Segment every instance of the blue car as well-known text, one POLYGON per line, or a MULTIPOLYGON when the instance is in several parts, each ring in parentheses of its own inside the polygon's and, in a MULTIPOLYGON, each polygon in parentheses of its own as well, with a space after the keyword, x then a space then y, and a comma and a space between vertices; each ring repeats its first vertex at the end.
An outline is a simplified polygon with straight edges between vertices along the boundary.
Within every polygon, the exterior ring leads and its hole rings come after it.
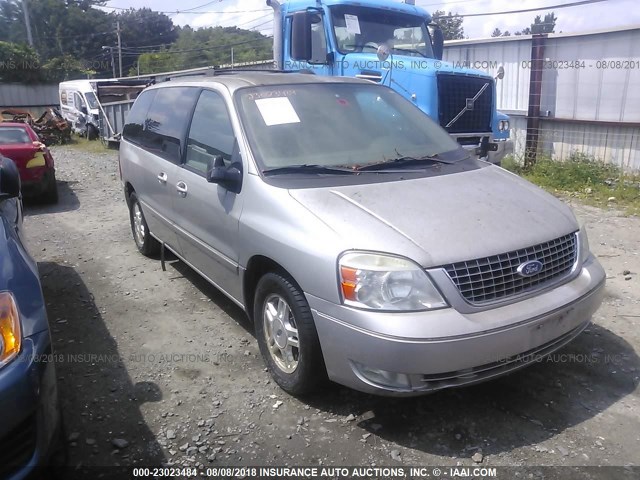
POLYGON ((44 300, 36 264, 25 248, 22 237, 22 204, 20 196, 20 182, 18 169, 12 160, 0 156, 0 479, 20 479, 31 476, 39 468, 48 463, 57 441, 61 426, 54 364, 52 360, 52 347, 44 300))

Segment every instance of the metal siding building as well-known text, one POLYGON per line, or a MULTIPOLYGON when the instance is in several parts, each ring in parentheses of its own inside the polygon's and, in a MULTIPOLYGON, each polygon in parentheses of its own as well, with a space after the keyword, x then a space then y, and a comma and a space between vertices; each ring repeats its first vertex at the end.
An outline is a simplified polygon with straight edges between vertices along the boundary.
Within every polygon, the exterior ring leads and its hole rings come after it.
POLYGON ((0 85, 0 108, 6 107, 23 108, 31 110, 35 112, 43 110, 46 107, 59 106, 58 89, 58 84, 37 84, 29 85, 14 83, 5 83, 0 85))
MULTIPOLYGON (((574 152, 581 152, 620 166, 629 171, 640 171, 640 26, 576 34, 549 34, 545 44, 540 107, 542 117, 538 150, 557 159, 566 159, 574 152)), ((504 65, 505 77, 497 82, 496 91, 498 109, 511 116, 512 136, 515 142, 516 156, 520 157, 524 154, 530 86, 532 36, 515 36, 476 40, 462 40, 446 42, 444 60, 457 62, 495 74, 498 65, 504 65)))

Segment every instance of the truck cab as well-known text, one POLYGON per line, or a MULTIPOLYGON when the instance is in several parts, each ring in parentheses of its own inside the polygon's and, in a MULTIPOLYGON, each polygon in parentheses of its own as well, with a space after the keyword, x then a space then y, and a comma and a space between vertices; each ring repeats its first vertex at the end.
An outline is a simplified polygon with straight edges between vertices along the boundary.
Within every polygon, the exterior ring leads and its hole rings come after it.
POLYGON ((93 140, 98 137, 99 129, 99 106, 94 87, 91 81, 87 80, 75 80, 71 81, 66 81, 59 84, 59 92, 60 108, 62 116, 70 123, 73 131, 78 134, 85 135, 88 139, 93 140))
POLYGON ((279 69, 290 71, 302 70, 320 75, 356 77, 388 86, 407 99, 436 121, 466 149, 476 156, 498 164, 505 155, 513 150, 509 129, 508 117, 496 110, 495 80, 503 76, 503 71, 497 71, 495 78, 481 71, 464 68, 442 61, 443 49, 442 31, 433 22, 428 12, 410 3, 401 3, 389 0, 293 0, 281 3, 277 0, 267 0, 267 4, 274 9, 274 58, 279 69))

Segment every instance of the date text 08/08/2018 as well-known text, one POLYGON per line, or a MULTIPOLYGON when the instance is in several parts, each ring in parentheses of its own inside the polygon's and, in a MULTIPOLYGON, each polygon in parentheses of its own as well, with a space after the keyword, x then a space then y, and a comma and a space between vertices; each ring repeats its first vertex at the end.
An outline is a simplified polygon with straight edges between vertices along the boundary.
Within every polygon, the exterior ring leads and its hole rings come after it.
POLYGON ((170 467, 160 468, 133 468, 133 477, 169 477, 180 476, 186 478, 198 477, 203 478, 341 478, 362 478, 383 477, 388 479, 403 478, 442 478, 471 477, 476 479, 497 477, 497 469, 486 467, 280 467, 271 466, 267 467, 210 467, 199 469, 192 467, 174 468, 170 467))

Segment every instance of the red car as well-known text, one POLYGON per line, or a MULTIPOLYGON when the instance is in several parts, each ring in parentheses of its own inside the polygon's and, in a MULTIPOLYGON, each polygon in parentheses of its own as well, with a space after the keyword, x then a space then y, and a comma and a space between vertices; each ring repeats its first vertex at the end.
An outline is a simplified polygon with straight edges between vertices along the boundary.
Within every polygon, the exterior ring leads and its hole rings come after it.
POLYGON ((0 127, 0 154, 13 160, 18 168, 22 185, 22 190, 25 195, 35 195, 39 196, 48 203, 57 203, 58 195, 55 173, 54 160, 49 150, 40 140, 37 135, 29 125, 22 123, 1 122, 0 127))

